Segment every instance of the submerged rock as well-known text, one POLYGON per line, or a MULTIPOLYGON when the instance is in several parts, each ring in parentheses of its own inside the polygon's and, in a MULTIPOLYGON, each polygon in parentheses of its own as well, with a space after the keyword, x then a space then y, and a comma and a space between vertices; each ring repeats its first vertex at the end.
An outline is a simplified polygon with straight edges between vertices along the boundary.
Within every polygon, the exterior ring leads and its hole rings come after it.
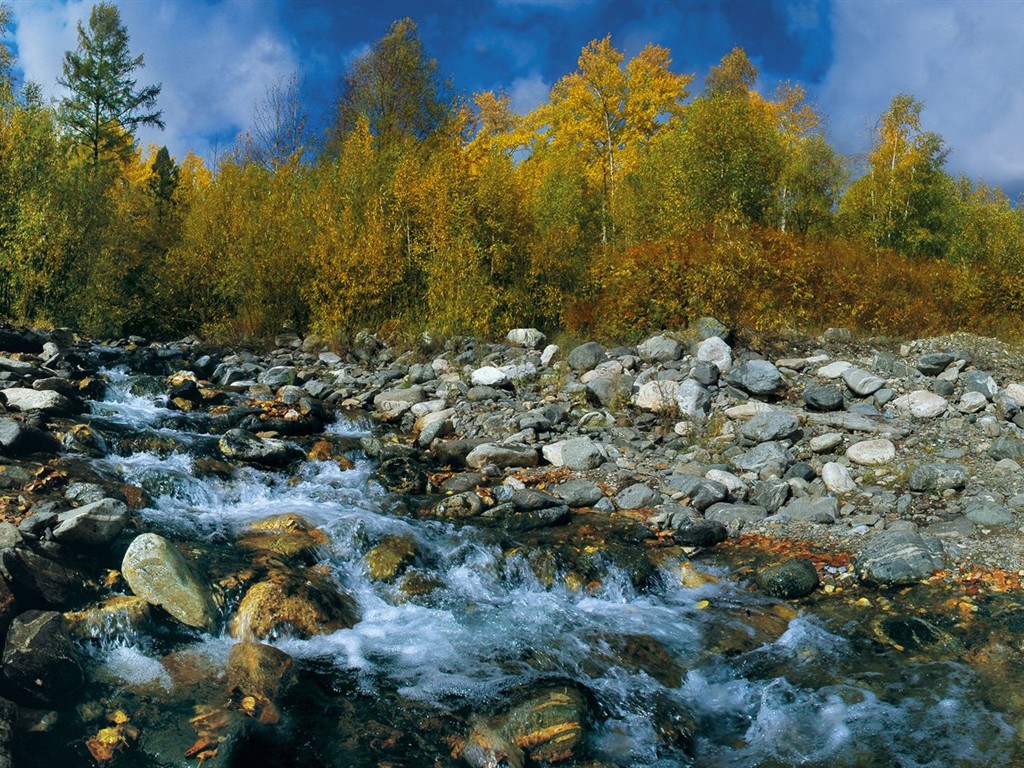
POLYGON ((118 633, 125 632, 135 633, 150 619, 150 604, 140 597, 134 596, 113 596, 96 605, 75 612, 66 612, 64 616, 65 624, 70 635, 77 640, 98 639, 107 639, 118 633))
POLYGON ((232 636, 242 639, 265 639, 288 635, 304 638, 352 627, 357 621, 356 607, 352 598, 345 594, 329 579, 310 570, 302 572, 278 571, 271 573, 267 579, 250 587, 240 603, 230 628, 232 636))
POLYGON ((36 701, 49 705, 64 699, 79 689, 85 680, 80 654, 64 628, 60 613, 30 610, 15 618, 7 635, 3 656, 3 675, 10 684, 36 701))
POLYGON ((288 513, 253 523, 248 532, 241 536, 238 544, 244 548, 273 554, 285 558, 312 558, 320 546, 326 543, 326 535, 319 529, 314 527, 298 514, 288 513))
POLYGON ((284 696, 296 684, 298 679, 294 661, 288 654, 272 646, 248 641, 243 641, 232 646, 227 663, 227 678, 229 691, 238 693, 243 696, 250 696, 275 701, 284 696))
POLYGON ((200 580, 181 554, 165 538, 153 533, 146 533, 139 536, 130 544, 122 562, 122 573, 134 593, 151 604, 161 607, 181 623, 200 629, 212 630, 215 626, 217 613, 209 587, 200 580))
POLYGON ((304 458, 304 453, 298 447, 277 439, 261 438, 252 433, 242 429, 232 429, 225 433, 218 443, 219 450, 227 458, 270 468, 280 468, 304 458))
POLYGON ((368 552, 365 558, 370 577, 378 581, 392 581, 415 561, 417 549, 415 540, 410 537, 392 535, 386 537, 376 546, 368 552))

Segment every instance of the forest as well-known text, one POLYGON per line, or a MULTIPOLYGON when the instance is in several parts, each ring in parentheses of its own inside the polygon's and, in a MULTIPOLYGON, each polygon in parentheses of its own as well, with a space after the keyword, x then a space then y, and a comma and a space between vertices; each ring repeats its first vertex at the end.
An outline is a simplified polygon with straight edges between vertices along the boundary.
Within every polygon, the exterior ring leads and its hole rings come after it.
MULTIPOLYGON (((1000 189, 946 172, 948 149, 940 134, 922 129, 923 104, 911 94, 897 94, 878 119, 865 157, 842 157, 829 145, 822 116, 795 82, 766 94, 757 91, 758 71, 745 51, 736 47, 701 82, 673 71, 670 51, 650 44, 629 60, 608 37, 590 42, 540 106, 518 115, 502 93, 463 94, 441 74, 410 19, 399 20, 345 71, 330 128, 321 134, 311 131, 298 76, 267 88, 248 131, 214 161, 139 145, 134 136, 139 125, 162 125, 158 86, 138 87, 144 61, 133 53, 116 5, 99 3, 79 29, 79 47, 65 54, 61 82, 68 95, 51 105, 33 82, 14 88, 12 52, 0 44, 0 315, 11 322, 74 328, 95 336, 138 334, 157 338, 194 334, 225 341, 264 339, 285 327, 341 342, 365 328, 399 337, 470 335, 490 338, 518 325, 605 339, 629 339, 706 314, 754 331, 817 330, 838 324, 865 333, 902 336, 963 329, 1018 338, 1024 326, 1024 214, 1000 189)), ((0 4, 0 32, 11 18, 0 4)))

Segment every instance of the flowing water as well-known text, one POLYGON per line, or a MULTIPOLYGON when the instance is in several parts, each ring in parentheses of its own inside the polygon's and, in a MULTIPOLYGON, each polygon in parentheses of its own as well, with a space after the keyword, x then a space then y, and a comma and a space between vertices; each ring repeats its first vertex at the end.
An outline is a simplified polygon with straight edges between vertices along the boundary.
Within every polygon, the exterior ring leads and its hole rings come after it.
MULTIPOLYGON (((963 661, 966 650, 937 644, 933 652, 911 653, 880 641, 841 604, 812 613, 764 597, 735 577, 722 557, 701 559, 696 566, 716 579, 680 580, 678 557, 668 557, 643 581, 595 545, 601 576, 581 586, 539 574, 531 557, 547 533, 524 535, 518 548, 505 531, 426 519, 411 513, 416 504, 386 492, 371 479, 373 464, 355 447, 370 423, 342 418, 329 428, 335 439, 352 444, 353 469, 311 460, 289 474, 242 468, 232 479, 196 478, 195 463, 214 449, 207 416, 174 413, 127 373, 114 370, 106 401, 93 403, 94 425, 109 436, 111 453, 94 465, 146 489, 153 505, 141 511, 146 527, 195 546, 211 578, 244 567, 244 557, 232 543, 252 522, 285 512, 296 512, 327 535, 318 557, 357 602, 361 619, 351 628, 308 639, 281 636, 271 642, 301 662, 303 677, 281 724, 265 730, 256 747, 236 753, 237 765, 421 766, 462 764, 449 755, 473 713, 500 709, 504 692, 544 680, 575 681, 588 692, 594 714, 583 764, 629 766, 995 766, 1013 762, 1017 725, 1008 696, 998 696, 999 683, 963 661), (410 596, 397 585, 369 579, 364 554, 388 534, 415 540, 418 568, 436 589, 410 596), (690 722, 696 735, 689 744, 668 734, 679 723, 690 722), (152 438, 153 451, 139 451, 140 436, 152 438)), ((102 638, 87 643, 93 678, 76 710, 64 714, 55 730, 31 740, 20 765, 89 764, 83 743, 112 709, 123 709, 142 732, 138 742, 116 754, 114 765, 197 765, 182 754, 193 734, 186 724, 198 705, 223 703, 216 681, 234 641, 227 632, 141 632, 112 626, 102 638), (199 670, 190 682, 183 666, 199 670)), ((1015 656, 1001 668, 1017 675, 1015 656)))

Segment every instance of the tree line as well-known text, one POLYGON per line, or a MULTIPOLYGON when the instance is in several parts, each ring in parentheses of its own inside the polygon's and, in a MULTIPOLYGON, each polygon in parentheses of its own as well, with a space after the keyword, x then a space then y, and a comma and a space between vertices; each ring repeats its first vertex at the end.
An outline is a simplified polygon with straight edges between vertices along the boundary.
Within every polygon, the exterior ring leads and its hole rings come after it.
MULTIPOLYGON (((673 70, 669 50, 650 44, 628 61, 608 37, 587 44, 575 70, 555 83, 546 102, 524 116, 513 111, 507 95, 489 92, 462 97, 423 47, 414 22, 402 18, 346 70, 330 131, 312 137, 297 76, 269 88, 231 152, 210 167, 194 154, 172 159, 166 148, 140 148, 134 136, 138 125, 162 125, 158 87, 136 84, 144 59, 133 55, 116 6, 100 2, 80 29, 78 47, 64 56, 62 101, 47 105, 31 82, 14 93, 10 52, 0 44, 0 315, 19 322, 68 325, 96 335, 200 333, 219 338, 263 338, 286 326, 340 340, 362 328, 401 333, 493 335, 520 324, 619 339, 707 314, 758 329, 848 327, 902 335, 956 329, 1019 334, 1024 296, 1024 216, 999 189, 948 174, 943 138, 921 128, 922 103, 909 94, 897 95, 876 123, 869 154, 859 162, 838 155, 826 140, 822 117, 798 84, 786 83, 770 94, 757 91, 758 69, 739 47, 713 67, 702 85, 673 70)), ((0 30, 10 19, 0 4, 0 30)))

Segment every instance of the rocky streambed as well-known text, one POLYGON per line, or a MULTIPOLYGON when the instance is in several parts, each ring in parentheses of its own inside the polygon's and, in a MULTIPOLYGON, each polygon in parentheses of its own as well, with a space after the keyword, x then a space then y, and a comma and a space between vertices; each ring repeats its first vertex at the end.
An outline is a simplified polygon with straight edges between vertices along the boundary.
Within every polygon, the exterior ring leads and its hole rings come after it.
POLYGON ((856 343, 843 331, 740 345, 720 323, 705 318, 683 333, 654 336, 635 347, 607 348, 592 342, 561 351, 532 329, 516 329, 502 345, 461 339, 402 353, 363 333, 344 354, 287 334, 266 354, 210 348, 193 339, 158 345, 136 338, 97 345, 66 333, 0 329, 3 520, 0 524, 0 618, 4 628, 0 764, 401 766, 994 765, 1021 760, 1021 535, 1024 377, 1016 350, 980 337, 856 343))

